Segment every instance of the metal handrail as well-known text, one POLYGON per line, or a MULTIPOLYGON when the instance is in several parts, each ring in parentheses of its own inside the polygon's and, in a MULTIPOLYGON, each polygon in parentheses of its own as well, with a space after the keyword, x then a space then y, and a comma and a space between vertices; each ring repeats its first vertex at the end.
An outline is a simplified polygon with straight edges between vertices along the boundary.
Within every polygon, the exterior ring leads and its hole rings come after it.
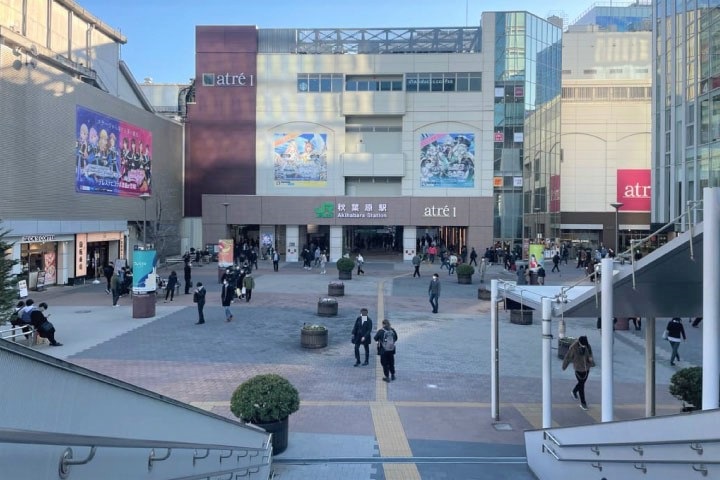
POLYGON ((702 443, 720 443, 720 437, 700 440, 699 439, 689 440, 654 440, 639 442, 603 442, 581 443, 563 443, 548 431, 543 431, 543 439, 548 439, 558 446, 563 448, 592 447, 639 446, 672 445, 679 445, 688 444, 692 446, 695 446, 702 443))
POLYGON ((549 454, 558 461, 563 462, 591 463, 593 467, 598 468, 602 471, 602 463, 611 463, 615 464, 630 463, 638 465, 643 464, 669 464, 680 465, 684 464, 692 466, 699 465, 700 470, 706 464, 715 465, 720 464, 720 460, 702 459, 702 461, 677 460, 669 459, 645 459, 640 460, 636 459, 604 459, 598 460, 596 457, 591 459, 579 458, 564 458, 549 446, 543 444, 542 451, 549 454))

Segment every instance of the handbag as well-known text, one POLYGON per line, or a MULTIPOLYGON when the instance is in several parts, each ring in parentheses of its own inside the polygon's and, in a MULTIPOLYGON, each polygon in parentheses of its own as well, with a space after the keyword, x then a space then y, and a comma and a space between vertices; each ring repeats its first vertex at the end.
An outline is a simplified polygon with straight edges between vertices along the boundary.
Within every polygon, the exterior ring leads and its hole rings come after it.
POLYGON ((662 338, 667 340, 669 335, 669 334, 668 330, 665 330, 662 335, 662 338))

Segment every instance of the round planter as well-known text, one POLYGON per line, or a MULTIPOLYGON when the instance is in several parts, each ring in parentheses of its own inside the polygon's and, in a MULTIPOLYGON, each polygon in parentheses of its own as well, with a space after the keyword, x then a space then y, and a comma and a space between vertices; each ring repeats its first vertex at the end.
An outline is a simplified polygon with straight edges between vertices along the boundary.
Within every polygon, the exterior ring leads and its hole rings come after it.
POLYGON ((338 314, 338 302, 334 299, 329 299, 319 299, 317 306, 317 315, 326 317, 335 316, 338 314))
POLYGON ((567 352, 572 344, 576 339, 572 337, 565 337, 558 339, 558 358, 564 359, 567 352))
POLYGON ((457 277, 459 285, 460 284, 472 284, 472 275, 462 275, 458 274, 457 277))
POLYGON ((510 321, 511 323, 521 325, 528 325, 532 324, 533 311, 528 309, 521 310, 511 310, 510 321))
POLYGON ((331 296, 344 296, 344 292, 345 288, 343 283, 332 283, 328 284, 328 295, 331 296))
POLYGON ((308 348, 313 349, 326 347, 328 343, 328 329, 318 330, 313 330, 301 329, 301 346, 304 348, 308 348))
POLYGON ((491 291, 484 288, 479 288, 478 291, 478 299, 487 301, 491 300, 491 291))
POLYGON ((288 417, 287 417, 279 421, 266 423, 255 423, 255 425, 263 429, 267 432, 272 434, 272 439, 273 453, 274 455, 282 453, 287 449, 289 434, 289 426, 288 417))
POLYGON ((352 278, 352 271, 343 271, 339 270, 338 273, 339 276, 337 277, 341 280, 351 280, 352 278))

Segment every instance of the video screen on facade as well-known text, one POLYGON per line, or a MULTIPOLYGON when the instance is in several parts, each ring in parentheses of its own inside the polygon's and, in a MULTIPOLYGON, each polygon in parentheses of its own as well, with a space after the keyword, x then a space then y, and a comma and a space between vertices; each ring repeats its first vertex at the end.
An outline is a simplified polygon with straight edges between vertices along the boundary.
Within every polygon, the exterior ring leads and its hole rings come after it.
POLYGON ((420 164, 421 170, 420 183, 421 187, 466 188, 474 187, 474 171, 475 135, 471 133, 434 133, 420 135, 420 164))
POLYGON ((275 186, 314 187, 325 187, 327 183, 327 134, 307 133, 275 133, 273 144, 274 170, 275 186))
POLYGON ((75 152, 76 174, 76 191, 82 193, 97 193, 124 196, 138 196, 144 193, 151 193, 152 166, 152 132, 83 107, 76 106, 76 147, 75 152))

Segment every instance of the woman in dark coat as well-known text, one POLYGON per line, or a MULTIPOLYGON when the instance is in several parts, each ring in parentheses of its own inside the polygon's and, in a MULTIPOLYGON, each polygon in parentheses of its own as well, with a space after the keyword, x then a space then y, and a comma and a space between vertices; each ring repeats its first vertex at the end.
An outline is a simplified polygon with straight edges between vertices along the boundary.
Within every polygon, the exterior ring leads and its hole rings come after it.
POLYGON ((234 297, 234 291, 235 289, 229 278, 226 278, 223 282, 221 297, 222 306, 224 307, 226 316, 226 321, 228 322, 232 321, 233 317, 230 307, 234 297))
POLYGON ((169 296, 171 301, 173 302, 175 289, 177 288, 178 283, 178 279, 176 271, 172 270, 170 274, 167 281, 166 290, 165 301, 167 302, 169 296))

